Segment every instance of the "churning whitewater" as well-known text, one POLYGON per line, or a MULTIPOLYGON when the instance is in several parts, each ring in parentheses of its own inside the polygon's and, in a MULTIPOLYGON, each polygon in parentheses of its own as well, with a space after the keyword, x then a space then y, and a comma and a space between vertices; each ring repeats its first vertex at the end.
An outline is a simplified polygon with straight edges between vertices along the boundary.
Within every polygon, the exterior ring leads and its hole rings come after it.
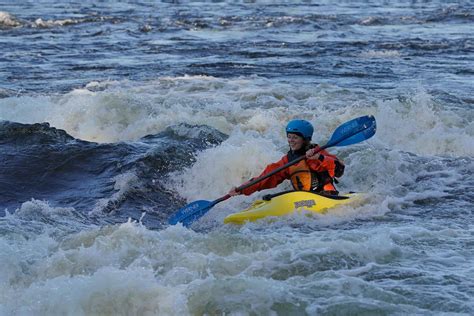
POLYGON ((335 3, 330 1, 289 3, 253 2, 170 2, 98 3, 41 0, 34 3, 0 3, 0 262, 0 315, 394 315, 474 315, 474 157, 474 99, 471 95, 474 71, 474 3, 462 1, 335 3), (337 188, 342 192, 365 192, 364 199, 311 217, 299 214, 238 225, 222 224, 225 216, 242 210, 266 194, 290 189, 290 183, 249 196, 236 196, 215 206, 190 228, 167 225, 170 216, 191 201, 216 199, 260 173, 268 163, 277 161, 289 150, 284 129, 289 119, 302 118, 315 125, 314 143, 325 144, 339 125, 361 115, 373 115, 377 120, 377 133, 369 140, 356 145, 329 149, 344 161, 347 169, 337 188))

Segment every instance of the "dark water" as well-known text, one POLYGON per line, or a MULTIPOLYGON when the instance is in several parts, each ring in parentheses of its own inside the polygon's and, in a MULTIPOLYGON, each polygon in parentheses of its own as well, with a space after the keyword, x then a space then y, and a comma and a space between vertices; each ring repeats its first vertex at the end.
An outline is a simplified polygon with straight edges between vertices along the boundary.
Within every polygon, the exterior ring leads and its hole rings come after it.
POLYGON ((0 2, 0 205, 1 315, 182 314, 306 314, 311 315, 474 314, 473 240, 474 100, 472 93, 474 78, 474 5, 473 1, 319 2, 143 2, 123 3, 100 2, 4 2, 0 2), (315 126, 315 141, 323 144, 337 126, 353 117, 374 114, 379 127, 374 139, 359 145, 332 150, 346 162, 347 171, 338 188, 369 193, 363 202, 309 220, 298 216, 235 227, 221 224, 226 215, 245 208, 260 195, 234 198, 218 205, 191 230, 165 225, 170 214, 187 203, 199 199, 214 200, 261 171, 265 165, 280 158, 287 150, 283 130, 289 118, 308 118, 315 126))
POLYGON ((398 87, 400 81, 418 80, 434 89, 448 88, 459 98, 473 99, 467 93, 474 72, 472 56, 474 45, 471 33, 474 19, 471 2, 408 1, 390 5, 382 2, 358 3, 343 2, 339 6, 328 2, 292 4, 256 3, 154 3, 87 4, 72 1, 65 4, 40 0, 39 3, 2 4, 2 10, 11 17, 2 19, 2 73, 1 86, 13 93, 34 92, 66 92, 75 87, 81 87, 92 81, 115 80, 148 80, 163 76, 206 75, 226 78, 255 75, 292 81, 298 78, 307 82, 330 82, 339 86, 378 89, 393 89, 398 87))
POLYGON ((2 135, 2 163, 3 167, 1 187, 2 194, 0 202, 5 208, 13 210, 19 206, 19 202, 29 196, 37 199, 50 201, 53 205, 74 207, 76 211, 87 214, 92 205, 96 211, 114 214, 112 222, 124 222, 129 217, 138 219, 142 211, 148 211, 154 220, 148 224, 148 218, 144 219, 144 223, 156 228, 161 220, 166 221, 167 214, 174 211, 175 205, 184 202, 166 190, 160 182, 154 180, 173 170, 183 168, 182 161, 187 160, 193 161, 193 152, 207 148, 211 144, 216 145, 222 141, 223 135, 216 131, 197 126, 181 126, 181 128, 198 130, 194 138, 185 138, 175 133, 172 126, 159 134, 145 136, 135 143, 118 143, 98 144, 75 139, 62 130, 51 127, 47 123, 30 125, 8 122, 3 122, 1 127, 2 135), (128 181, 133 181, 133 185, 124 194, 101 203, 96 203, 105 197, 111 197, 116 190, 114 186, 116 176, 126 174, 133 171, 133 175, 128 181))

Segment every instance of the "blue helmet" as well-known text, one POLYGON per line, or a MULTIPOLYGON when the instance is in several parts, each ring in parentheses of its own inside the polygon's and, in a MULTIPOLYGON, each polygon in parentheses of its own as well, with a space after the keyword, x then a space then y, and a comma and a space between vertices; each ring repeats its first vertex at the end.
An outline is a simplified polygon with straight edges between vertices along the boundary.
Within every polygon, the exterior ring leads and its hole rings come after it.
POLYGON ((306 140, 311 140, 314 129, 311 123, 305 120, 292 120, 287 124, 286 129, 286 133, 292 133, 300 135, 306 140))

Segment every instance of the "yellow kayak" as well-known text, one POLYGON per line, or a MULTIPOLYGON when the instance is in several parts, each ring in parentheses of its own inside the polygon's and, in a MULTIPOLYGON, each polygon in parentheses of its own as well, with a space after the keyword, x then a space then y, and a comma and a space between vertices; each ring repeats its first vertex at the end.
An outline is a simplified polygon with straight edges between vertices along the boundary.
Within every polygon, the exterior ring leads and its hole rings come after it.
POLYGON ((248 208, 240 212, 229 215, 224 219, 224 223, 243 224, 248 221, 252 221, 271 216, 283 216, 292 214, 296 212, 300 213, 304 211, 322 214, 326 213, 329 209, 341 205, 353 202, 356 198, 362 195, 359 193, 351 193, 340 195, 335 195, 327 196, 305 191, 288 191, 268 196, 265 196, 263 200, 257 200, 248 208))

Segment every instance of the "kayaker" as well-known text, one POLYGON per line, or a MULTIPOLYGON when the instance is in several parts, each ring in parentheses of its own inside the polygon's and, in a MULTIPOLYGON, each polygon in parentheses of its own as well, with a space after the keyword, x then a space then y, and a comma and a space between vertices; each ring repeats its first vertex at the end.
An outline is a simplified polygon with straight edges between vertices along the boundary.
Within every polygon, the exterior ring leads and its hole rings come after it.
POLYGON ((311 140, 314 130, 312 124, 305 120, 292 120, 287 124, 286 129, 287 138, 290 149, 287 154, 278 161, 267 166, 259 177, 261 177, 286 164, 306 154, 307 158, 241 191, 237 191, 235 186, 227 193, 232 196, 241 194, 250 195, 255 192, 276 187, 286 179, 290 180, 294 189, 302 191, 311 191, 322 194, 331 195, 337 195, 338 193, 334 183, 337 182, 336 178, 342 176, 344 169, 344 165, 340 159, 325 150, 317 152, 320 147, 316 144, 311 144, 311 140))

